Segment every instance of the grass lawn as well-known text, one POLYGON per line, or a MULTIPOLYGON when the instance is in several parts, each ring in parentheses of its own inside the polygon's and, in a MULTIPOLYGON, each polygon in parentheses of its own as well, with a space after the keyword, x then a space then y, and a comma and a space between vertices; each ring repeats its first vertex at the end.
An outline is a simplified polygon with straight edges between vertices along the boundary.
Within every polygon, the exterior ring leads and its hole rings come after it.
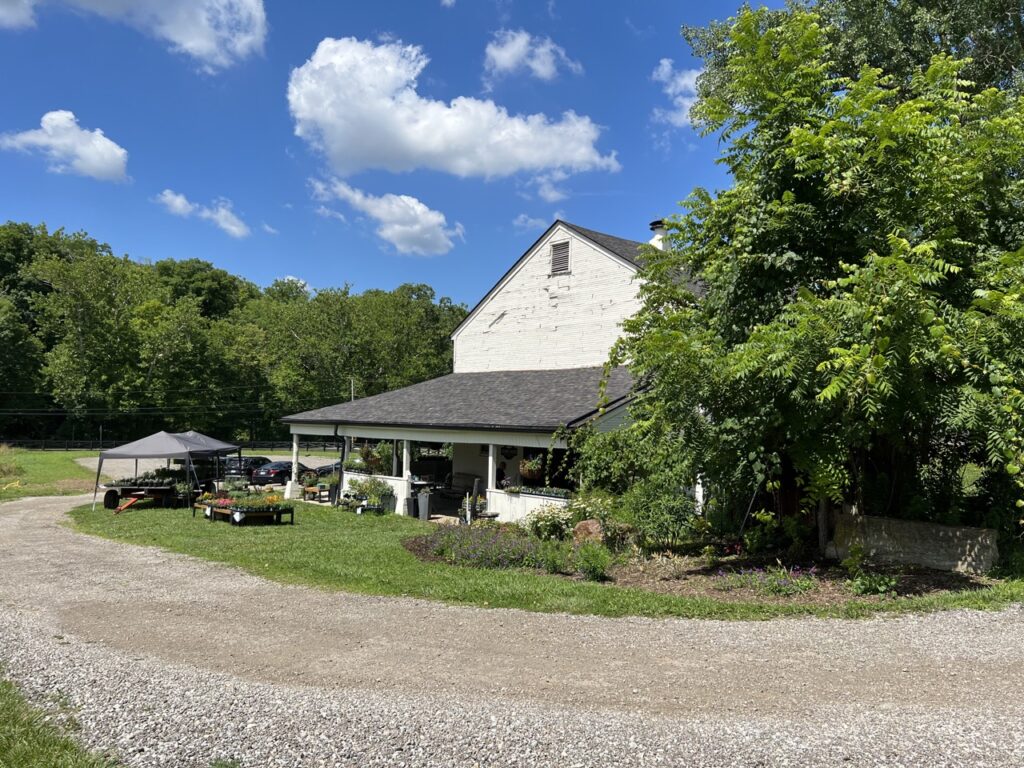
POLYGON ((93 491, 95 474, 76 463, 77 458, 97 456, 96 451, 48 451, 11 448, 0 448, 0 502, 28 496, 53 495, 71 495, 93 491), (10 472, 11 465, 20 468, 20 472, 10 472))
POLYGON ((30 706, 10 682, 0 680, 0 768, 114 768, 118 763, 85 750, 56 725, 46 720, 42 712, 30 706))
POLYGON ((765 619, 790 615, 860 617, 882 612, 968 608, 993 609, 1024 600, 1024 581, 1012 580, 974 591, 874 602, 856 600, 837 606, 747 603, 655 593, 645 590, 568 579, 533 572, 454 567, 441 563, 422 562, 402 546, 403 539, 431 530, 431 524, 400 516, 358 516, 349 512, 302 504, 296 510, 296 525, 237 527, 193 517, 188 510, 134 509, 116 516, 105 510, 80 507, 71 512, 74 527, 83 532, 141 545, 157 546, 193 556, 234 565, 261 576, 281 582, 378 595, 401 595, 469 605, 609 616, 639 615, 727 619, 765 619))

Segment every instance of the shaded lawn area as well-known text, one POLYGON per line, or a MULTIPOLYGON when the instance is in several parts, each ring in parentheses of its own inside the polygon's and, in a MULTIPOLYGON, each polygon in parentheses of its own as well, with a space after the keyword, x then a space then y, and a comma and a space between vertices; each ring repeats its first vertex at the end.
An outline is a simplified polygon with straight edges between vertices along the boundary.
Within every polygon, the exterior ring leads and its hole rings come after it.
POLYGON ((421 561, 403 546, 403 540, 431 530, 432 524, 400 516, 358 516, 346 511, 301 504, 297 506, 295 525, 235 526, 191 516, 190 510, 133 509, 116 516, 100 507, 93 513, 87 505, 70 512, 74 527, 83 532, 140 545, 157 546, 170 550, 240 567, 255 574, 281 582, 376 595, 407 596, 468 605, 608 616, 636 615, 728 619, 764 619, 792 615, 859 617, 886 611, 934 610, 961 607, 993 610, 1024 599, 1024 581, 1006 581, 978 590, 878 602, 855 600, 834 607, 789 603, 764 604, 655 593, 647 590, 581 581, 524 570, 494 570, 451 566, 444 563, 421 561))
POLYGON ((54 724, 46 719, 41 711, 30 706, 10 682, 0 680, 0 768, 114 768, 119 764, 107 758, 87 751, 54 724))
POLYGON ((76 458, 95 457, 98 451, 49 451, 12 448, 3 450, 1 466, 8 466, 12 463, 21 469, 21 473, 10 473, 0 468, 0 502, 30 496, 55 495, 73 495, 92 491, 95 478, 94 473, 76 463, 76 458))

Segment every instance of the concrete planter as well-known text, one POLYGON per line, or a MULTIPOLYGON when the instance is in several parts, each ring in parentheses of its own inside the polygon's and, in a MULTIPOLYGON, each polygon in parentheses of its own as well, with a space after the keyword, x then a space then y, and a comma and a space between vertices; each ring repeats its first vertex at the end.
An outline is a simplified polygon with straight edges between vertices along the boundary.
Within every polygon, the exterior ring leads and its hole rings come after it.
POLYGON ((836 517, 834 540, 829 546, 829 553, 840 559, 847 556, 852 545, 859 544, 868 558, 874 562, 915 565, 942 570, 970 573, 985 573, 993 568, 998 559, 997 534, 995 530, 971 527, 946 526, 931 523, 860 515, 841 514, 836 517))

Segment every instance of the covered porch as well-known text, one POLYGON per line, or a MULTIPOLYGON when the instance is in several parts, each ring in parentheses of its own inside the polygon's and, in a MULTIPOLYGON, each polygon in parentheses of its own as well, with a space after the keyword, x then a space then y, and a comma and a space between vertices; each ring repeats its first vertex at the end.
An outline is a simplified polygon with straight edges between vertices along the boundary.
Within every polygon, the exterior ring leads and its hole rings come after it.
POLYGON ((396 500, 395 511, 400 514, 413 510, 409 502, 425 490, 434 494, 434 508, 440 512, 457 512, 462 499, 476 491, 485 499, 488 515, 506 523, 522 520, 542 504, 566 504, 568 482, 562 475, 562 459, 567 448, 563 430, 619 410, 627 401, 632 383, 625 371, 614 370, 608 381, 606 407, 597 408, 603 368, 587 368, 543 371, 506 371, 457 373, 387 393, 286 417, 293 439, 293 469, 297 463, 300 437, 332 438, 341 441, 342 491, 368 475, 355 460, 357 443, 390 444, 389 461, 378 462, 372 474, 390 486, 396 500), (448 464, 420 460, 419 446, 447 447, 448 464))

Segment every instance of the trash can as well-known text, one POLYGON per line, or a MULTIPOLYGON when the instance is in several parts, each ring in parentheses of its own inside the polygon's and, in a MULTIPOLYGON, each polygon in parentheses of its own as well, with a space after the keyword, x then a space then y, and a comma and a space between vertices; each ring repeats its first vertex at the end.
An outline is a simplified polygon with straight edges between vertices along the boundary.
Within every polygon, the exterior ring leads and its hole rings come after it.
POLYGON ((421 521, 428 521, 430 516, 430 505, 431 493, 428 491, 424 491, 419 493, 417 498, 418 502, 418 516, 421 521))

